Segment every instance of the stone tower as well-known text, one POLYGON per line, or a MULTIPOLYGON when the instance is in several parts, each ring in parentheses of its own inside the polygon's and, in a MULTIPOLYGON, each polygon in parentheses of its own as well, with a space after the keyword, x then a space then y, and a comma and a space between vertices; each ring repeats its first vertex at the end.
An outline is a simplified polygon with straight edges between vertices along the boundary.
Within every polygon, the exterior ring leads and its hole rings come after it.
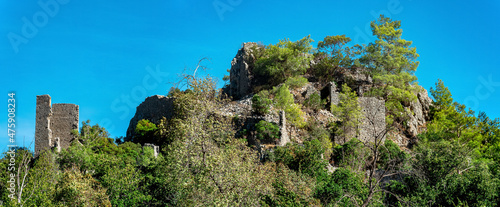
POLYGON ((79 106, 74 104, 55 104, 51 105, 51 97, 48 95, 37 96, 36 115, 35 144, 35 156, 37 156, 44 150, 50 149, 56 146, 58 150, 69 147, 70 144, 74 137, 71 133, 72 130, 78 130, 79 116, 79 106))

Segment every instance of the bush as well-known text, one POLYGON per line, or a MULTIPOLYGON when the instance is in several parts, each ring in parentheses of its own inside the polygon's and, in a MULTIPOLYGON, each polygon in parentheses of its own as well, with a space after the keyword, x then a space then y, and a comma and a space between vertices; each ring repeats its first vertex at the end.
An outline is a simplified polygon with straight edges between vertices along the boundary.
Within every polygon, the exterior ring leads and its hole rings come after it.
POLYGON ((285 115, 289 123, 301 128, 305 126, 306 123, 304 119, 305 113, 301 110, 301 106, 299 104, 295 104, 294 101, 293 95, 290 93, 288 85, 285 84, 280 87, 277 90, 275 98, 275 104, 276 108, 281 109, 285 111, 285 115))
POLYGON ((367 190, 364 184, 361 176, 350 170, 346 168, 340 168, 336 170, 331 175, 326 177, 316 188, 315 197, 320 199, 324 206, 331 206, 327 204, 337 203, 338 206, 359 206, 359 204, 355 201, 364 199, 364 195, 367 190), (354 197, 352 198, 345 196, 346 194, 354 197))
POLYGON ((319 94, 317 93, 313 93, 306 99, 304 104, 305 106, 317 111, 318 110, 323 109, 326 104, 326 100, 321 100, 321 98, 319 94))
POLYGON ((310 141, 304 141, 304 146, 300 146, 296 143, 288 144, 284 147, 277 147, 274 153, 275 161, 287 165, 290 169, 304 173, 310 176, 315 177, 326 172, 326 168, 327 162, 320 157, 325 151, 320 141, 316 140, 310 141))
POLYGON ((258 139, 263 140, 274 140, 279 139, 279 135, 280 131, 279 127, 275 124, 262 120, 256 124, 256 130, 257 134, 256 135, 258 139))
POLYGON ((333 161, 334 161, 336 166, 345 167, 349 167, 355 170, 360 170, 364 167, 364 163, 368 156, 368 149, 363 146, 362 142, 353 137, 352 139, 342 145, 338 145, 334 146, 332 156, 333 161))
POLYGON ((268 92, 266 91, 262 91, 257 94, 255 94, 252 98, 252 108, 255 113, 262 115, 269 113, 270 108, 272 101, 269 99, 267 97, 268 92))
POLYGON ((146 143, 156 143, 157 139, 155 137, 155 133, 158 129, 156 125, 148 120, 144 119, 142 119, 137 123, 135 131, 137 134, 130 141, 143 144, 146 143))
POLYGON ((291 77, 286 80, 285 84, 290 86, 291 88, 296 89, 294 88, 299 88, 305 86, 308 82, 309 81, 305 78, 301 76, 294 76, 296 77, 291 77))
POLYGON ((139 134, 140 136, 144 136, 151 132, 155 131, 157 128, 155 124, 150 122, 149 120, 143 119, 139 121, 136 126, 135 132, 139 134))
POLYGON ((309 136, 307 140, 308 141, 314 140, 315 139, 320 141, 321 145, 324 149, 325 151, 324 155, 325 159, 329 160, 332 153, 332 148, 333 144, 330 137, 330 132, 319 123, 315 121, 308 121, 308 127, 309 136))

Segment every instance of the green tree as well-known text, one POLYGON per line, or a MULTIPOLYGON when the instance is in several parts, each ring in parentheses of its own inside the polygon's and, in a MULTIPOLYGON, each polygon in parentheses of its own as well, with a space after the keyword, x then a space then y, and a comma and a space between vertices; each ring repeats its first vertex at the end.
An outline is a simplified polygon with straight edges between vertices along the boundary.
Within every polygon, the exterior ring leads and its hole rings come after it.
POLYGON ((321 156, 325 150, 318 139, 313 140, 304 142, 304 146, 300 146, 297 144, 288 144, 284 147, 277 147, 274 153, 274 158, 276 162, 285 164, 287 166, 291 169, 296 171, 310 175, 312 177, 316 177, 316 176, 325 172, 327 162, 321 156))
POLYGON ((352 171, 347 168, 340 168, 335 170, 331 175, 327 176, 325 180, 320 183, 315 192, 315 197, 319 198, 324 206, 360 206, 362 200, 366 199, 367 190, 365 185, 364 185, 362 176, 359 175, 352 171))
POLYGON ((145 143, 158 143, 158 139, 155 135, 158 128, 157 127, 153 122, 152 124, 149 120, 143 119, 137 123, 135 130, 136 134, 135 137, 133 137, 132 141, 138 143, 144 144, 145 143))
POLYGON ((263 90, 256 94, 252 97, 252 108, 257 114, 264 115, 269 113, 270 107, 272 103, 272 102, 268 97, 269 95, 267 90, 263 90))
POLYGON ((301 105, 299 104, 294 103, 294 98, 292 93, 291 95, 288 85, 284 84, 278 88, 274 99, 275 103, 275 107, 277 108, 285 111, 285 115, 288 122, 298 127, 304 127, 306 123, 304 119, 305 114, 301 109, 301 105))
POLYGON ((310 43, 314 41, 308 36, 294 42, 293 42, 288 39, 281 40, 275 45, 271 45, 267 46, 261 57, 256 60, 255 65, 255 73, 267 79, 267 84, 273 86, 282 83, 290 77, 292 77, 304 74, 309 67, 310 60, 312 59, 312 55, 310 54, 312 47, 310 43))
POLYGON ((372 90, 368 95, 382 97, 386 100, 386 107, 389 114, 387 118, 388 123, 401 124, 408 120, 409 114, 404 110, 404 106, 409 106, 409 103, 416 100, 416 93, 419 89, 415 86, 416 77, 414 74, 419 64, 416 60, 419 56, 416 52, 416 48, 411 47, 412 42, 401 38, 402 34, 401 21, 394 21, 382 15, 381 15, 378 20, 371 23, 372 33, 378 38, 375 42, 370 44, 364 48, 360 61, 373 77, 375 87, 372 90))
POLYGON ((337 128, 335 132, 337 136, 343 138, 343 144, 349 139, 357 136, 358 132, 356 131, 359 124, 359 121, 362 115, 357 96, 355 92, 351 90, 348 85, 344 83, 342 86, 342 91, 339 95, 339 101, 338 105, 332 104, 331 109, 332 113, 339 119, 340 119, 341 123, 337 128), (350 134, 349 131, 354 131, 354 134, 350 134))
POLYGON ((56 187, 55 201, 57 201, 59 205, 64 206, 112 206, 106 194, 106 190, 100 186, 98 182, 94 180, 90 174, 83 174, 77 169, 69 169, 64 171, 56 187))
POLYGON ((355 55, 356 50, 359 46, 351 48, 345 45, 352 40, 344 35, 337 35, 335 36, 329 36, 325 37, 323 41, 318 41, 318 52, 314 54, 316 58, 320 60, 314 67, 313 70, 315 77, 324 82, 331 81, 334 76, 339 68, 351 68, 354 64, 359 65, 359 61, 353 59, 355 55))
POLYGON ((279 135, 280 131, 278 126, 276 124, 261 120, 255 125, 257 134, 256 135, 258 139, 262 140, 273 141, 279 139, 279 135))
POLYGON ((411 47, 412 41, 408 41, 401 38, 403 30, 401 28, 401 21, 394 21, 387 17, 380 15, 379 20, 371 22, 371 27, 373 34, 377 39, 374 43, 370 43, 365 49, 365 53, 361 60, 368 69, 374 74, 398 74, 402 72, 406 72, 412 74, 416 71, 419 63, 416 59, 419 56, 416 52, 416 48, 411 47))

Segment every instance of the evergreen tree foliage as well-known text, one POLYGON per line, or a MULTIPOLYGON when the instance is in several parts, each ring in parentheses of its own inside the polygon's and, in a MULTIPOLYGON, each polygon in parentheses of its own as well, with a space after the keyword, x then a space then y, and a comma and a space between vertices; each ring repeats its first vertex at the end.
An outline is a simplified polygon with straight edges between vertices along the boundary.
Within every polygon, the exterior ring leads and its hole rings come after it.
POLYGON ((335 134, 344 139, 343 143, 344 142, 351 138, 357 136, 357 126, 359 125, 359 121, 362 115, 357 96, 355 92, 351 90, 347 84, 342 84, 342 91, 339 95, 339 101, 338 105, 332 104, 331 109, 332 113, 341 121, 340 125, 336 128, 335 134), (349 130, 354 131, 354 134, 348 134, 349 130), (351 135, 352 137, 347 137, 351 135))
POLYGON ((255 70, 256 74, 267 80, 267 84, 273 86, 285 82, 289 77, 293 77, 303 75, 309 67, 312 56, 310 53, 312 50, 311 42, 313 42, 309 35, 300 40, 293 42, 288 39, 281 40, 276 45, 272 45, 267 46, 261 57, 256 60, 255 65, 255 70))

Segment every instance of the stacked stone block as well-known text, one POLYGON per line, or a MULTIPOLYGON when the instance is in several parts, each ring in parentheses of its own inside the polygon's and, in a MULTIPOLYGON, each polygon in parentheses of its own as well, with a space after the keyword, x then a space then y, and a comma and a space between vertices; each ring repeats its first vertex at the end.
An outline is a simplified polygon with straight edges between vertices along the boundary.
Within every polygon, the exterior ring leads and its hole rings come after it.
POLYGON ((38 156, 43 151, 56 147, 58 152, 60 149, 69 147, 71 142, 74 138, 71 132, 73 130, 78 130, 79 114, 79 109, 78 105, 72 104, 51 104, 51 97, 48 95, 37 96, 36 117, 35 142, 35 156, 38 156))

